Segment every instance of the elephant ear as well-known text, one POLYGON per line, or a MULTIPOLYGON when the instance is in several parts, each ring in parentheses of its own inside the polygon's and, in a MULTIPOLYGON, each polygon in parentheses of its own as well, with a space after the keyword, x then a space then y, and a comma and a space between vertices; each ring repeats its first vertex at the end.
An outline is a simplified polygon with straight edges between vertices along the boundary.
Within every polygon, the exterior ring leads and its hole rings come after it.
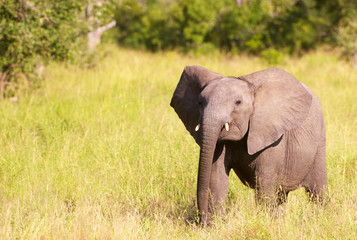
POLYGON ((277 68, 272 68, 241 77, 238 77, 254 85, 255 89, 254 104, 254 109, 250 119, 249 133, 247 143, 248 153, 252 155, 269 146, 279 139, 284 133, 297 127, 303 123, 309 112, 312 100, 312 96, 305 88, 295 77, 281 69, 277 68))
POLYGON ((212 72, 202 67, 198 66, 186 66, 180 78, 180 80, 175 90, 170 104, 174 109, 184 124, 186 128, 194 138, 198 144, 200 144, 198 136, 198 132, 195 131, 195 127, 197 126, 199 120, 200 114, 199 106, 198 102, 200 93, 206 84, 215 79, 222 78, 222 75, 217 73, 212 72))

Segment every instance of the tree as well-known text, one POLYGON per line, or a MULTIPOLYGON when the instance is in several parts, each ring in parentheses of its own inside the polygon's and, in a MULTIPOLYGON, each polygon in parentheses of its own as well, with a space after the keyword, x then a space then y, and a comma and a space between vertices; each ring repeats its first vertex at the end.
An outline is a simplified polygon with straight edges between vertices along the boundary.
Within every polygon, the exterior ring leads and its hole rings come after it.
POLYGON ((342 0, 341 2, 343 15, 341 20, 339 22, 338 27, 336 33, 337 44, 343 48, 342 55, 351 62, 351 65, 353 68, 357 66, 357 1, 342 0))
POLYGON ((101 37, 104 32, 112 28, 116 25, 116 21, 113 20, 114 16, 114 9, 115 3, 111 0, 106 1, 102 0, 98 0, 91 3, 86 6, 86 15, 89 31, 87 35, 87 47, 90 52, 94 51, 96 47, 101 41, 101 37))
POLYGON ((35 77, 36 67, 51 60, 62 61, 72 61, 86 51, 86 39, 85 37, 88 32, 93 35, 96 41, 88 41, 88 46, 92 51, 98 43, 103 32, 115 23, 107 20, 113 16, 114 6, 112 0, 105 1, 83 0, 60 1, 44 0, 0 0, 0 78, 0 97, 3 98, 7 95, 13 95, 21 79, 30 84, 35 77), (10 85, 13 92, 6 91, 10 85), (87 6, 88 16, 85 16, 85 10, 87 6), (92 10, 88 12, 89 7, 92 10))
POLYGON ((0 8, 0 14, 1 18, 0 25, 0 56, 0 65, 1 97, 5 97, 5 87, 9 85, 15 85, 19 75, 24 76, 27 82, 29 77, 34 72, 37 61, 60 60, 69 60, 75 55, 79 48, 80 35, 85 29, 81 21, 80 15, 83 10, 83 1, 48 1, 34 0, 30 1, 22 0, 2 0, 0 8))

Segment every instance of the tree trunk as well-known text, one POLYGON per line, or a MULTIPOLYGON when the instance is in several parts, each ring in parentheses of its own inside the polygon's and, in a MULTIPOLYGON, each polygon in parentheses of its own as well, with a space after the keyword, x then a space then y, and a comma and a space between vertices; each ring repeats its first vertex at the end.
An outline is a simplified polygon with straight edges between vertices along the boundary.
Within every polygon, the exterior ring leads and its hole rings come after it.
POLYGON ((240 7, 244 4, 244 0, 236 0, 236 3, 238 7, 240 7))
MULTIPOLYGON (((94 25, 98 25, 99 26, 103 24, 98 20, 94 20, 93 11, 93 5, 88 5, 85 11, 86 17, 89 23, 89 28, 90 32, 87 34, 87 38, 88 42, 87 43, 87 47, 90 52, 95 50, 96 46, 101 43, 101 37, 104 32, 112 28, 116 25, 116 21, 114 20, 113 20, 109 23, 103 26, 94 29, 94 25)), ((102 1, 98 1, 95 5, 100 6, 102 6, 102 1)))
POLYGON ((116 25, 116 21, 114 19, 113 21, 104 26, 98 28, 93 30, 87 34, 88 41, 87 46, 89 51, 94 51, 97 45, 100 44, 101 40, 101 37, 104 32, 112 28, 116 25))

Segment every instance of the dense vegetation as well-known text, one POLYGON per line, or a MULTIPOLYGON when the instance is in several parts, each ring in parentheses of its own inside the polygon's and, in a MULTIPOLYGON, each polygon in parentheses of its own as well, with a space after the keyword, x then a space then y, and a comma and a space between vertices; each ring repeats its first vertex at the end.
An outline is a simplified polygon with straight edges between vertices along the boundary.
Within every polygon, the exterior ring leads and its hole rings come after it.
POLYGON ((26 81, 28 77, 35 72, 37 64, 50 60, 68 60, 72 58, 75 51, 79 51, 80 47, 80 37, 81 32, 79 15, 83 9, 83 7, 80 1, 72 1, 69 3, 65 1, 60 2, 44 1, 22 1, 11 0, 7 1, 2 1, 0 7, 0 86, 1 84, 0 92, 3 98, 6 85, 10 85, 11 90, 9 94, 13 94, 11 86, 22 84, 17 81, 21 80, 26 81))
POLYGON ((356 27, 357 5, 356 1, 344 0, 278 0, 266 1, 256 0, 244 1, 240 6, 235 0, 224 0, 220 1, 208 0, 179 0, 175 1, 155 0, 148 0, 146 5, 134 0, 125 0, 119 7, 117 13, 117 20, 119 28, 120 42, 129 46, 142 47, 152 50, 168 49, 180 47, 187 51, 195 50, 204 52, 217 48, 229 51, 240 51, 259 54, 265 51, 272 52, 272 49, 289 53, 300 53, 307 50, 312 49, 321 44, 343 45, 354 44, 354 51, 350 47, 349 52, 356 52, 356 27), (352 27, 349 33, 345 30, 352 27))
POLYGON ((109 38, 123 45, 153 51, 179 49, 185 52, 204 53, 217 51, 215 50, 237 53, 247 53, 260 56, 272 63, 279 63, 285 54, 301 54, 320 45, 341 46, 343 56, 352 61, 352 66, 357 64, 357 2, 349 0, 225 0, 218 1, 212 0, 76 0, 72 1, 30 0, 0 0, 0 97, 19 95, 22 89, 32 89, 36 87, 35 80, 42 72, 43 67, 50 61, 59 61, 72 62, 76 60, 92 64, 95 53, 88 51, 86 34, 101 25, 116 20, 117 26, 109 38))
POLYGON ((86 33, 99 22, 102 23, 108 21, 107 17, 113 17, 113 1, 109 0, 99 6, 95 5, 96 0, 73 0, 69 1, 33 0, 0 0, 0 98, 15 95, 22 86, 31 88, 35 88, 34 82, 42 73, 43 67, 50 61, 61 61, 69 63, 78 60, 83 60, 83 55, 86 50, 86 33), (89 16, 85 11, 87 7, 94 5, 93 10, 89 16))
POLYGON ((315 92, 321 101, 327 126, 327 167, 331 201, 325 208, 309 203, 303 189, 292 192, 278 217, 273 218, 255 205, 254 192, 243 185, 232 171, 230 178, 230 187, 226 214, 213 221, 209 228, 201 228, 196 225, 196 186, 199 149, 169 104, 173 92, 185 65, 202 65, 221 74, 239 76, 270 66, 254 57, 234 57, 228 58, 224 55, 190 57, 171 52, 157 54, 121 49, 114 46, 107 46, 108 56, 91 70, 60 64, 52 64, 47 68, 43 88, 15 103, 1 100, 0 115, 0 239, 330 239, 357 239, 357 133, 355 129, 357 122, 357 81, 357 72, 331 54, 312 52, 300 58, 287 58, 286 63, 279 66, 295 75, 315 92))

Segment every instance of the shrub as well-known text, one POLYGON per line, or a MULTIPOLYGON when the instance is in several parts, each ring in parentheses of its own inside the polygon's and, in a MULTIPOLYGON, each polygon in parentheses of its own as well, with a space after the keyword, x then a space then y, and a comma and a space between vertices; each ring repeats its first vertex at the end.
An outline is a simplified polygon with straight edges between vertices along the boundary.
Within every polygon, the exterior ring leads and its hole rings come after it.
POLYGON ((251 53, 257 53, 262 50, 265 46, 262 37, 262 30, 264 29, 266 21, 269 16, 263 8, 261 1, 251 1, 251 4, 239 7, 235 6, 234 1, 232 1, 227 9, 222 15, 219 22, 219 33, 220 39, 219 43, 220 47, 229 50, 234 50, 245 51, 251 53))
POLYGON ((211 0, 179 0, 175 1, 155 0, 148 0, 145 4, 134 0, 128 0, 119 5, 116 18, 119 24, 120 37, 119 42, 122 44, 154 50, 182 47, 186 51, 195 51, 200 48, 218 48, 229 51, 242 51, 259 55, 265 48, 271 48, 290 53, 301 53, 314 48, 318 45, 324 43, 332 44, 336 43, 336 29, 340 22, 351 9, 356 9, 356 2, 346 0, 299 0, 295 1, 285 0, 262 1, 256 0, 244 1, 243 5, 237 5, 236 1, 232 0, 215 1, 211 0))
POLYGON ((341 46, 343 48, 343 52, 342 53, 343 57, 351 61, 352 68, 353 66, 354 68, 357 64, 357 8, 349 5, 354 5, 350 3, 345 5, 346 12, 343 17, 341 21, 339 21, 339 23, 338 28, 336 32, 336 36, 337 44, 341 46))
POLYGON ((261 54, 262 59, 269 63, 269 64, 274 65, 284 63, 284 59, 283 54, 282 54, 278 51, 272 48, 267 48, 262 51, 261 54))
POLYGON ((35 72, 36 63, 44 61, 54 60, 67 61, 73 59, 80 49, 81 43, 80 35, 85 29, 81 23, 80 14, 84 12, 84 8, 83 1, 78 0, 74 1, 39 1, 41 0, 25 1, 8 0, 0 5, 0 14, 1 18, 0 23, 0 86, 1 97, 5 97, 5 87, 12 84, 12 90, 16 89, 16 81, 24 77, 29 84, 28 78, 35 72))
POLYGON ((199 0, 182 0, 171 3, 164 1, 155 0, 149 1, 145 4, 140 3, 134 0, 125 0, 118 8, 116 15, 120 36, 118 41, 122 44, 132 46, 136 48, 145 48, 153 51, 157 50, 181 47, 186 50, 199 48, 202 43, 209 42, 209 35, 213 30, 215 25, 217 6, 221 3, 211 0, 207 1, 199 0))

